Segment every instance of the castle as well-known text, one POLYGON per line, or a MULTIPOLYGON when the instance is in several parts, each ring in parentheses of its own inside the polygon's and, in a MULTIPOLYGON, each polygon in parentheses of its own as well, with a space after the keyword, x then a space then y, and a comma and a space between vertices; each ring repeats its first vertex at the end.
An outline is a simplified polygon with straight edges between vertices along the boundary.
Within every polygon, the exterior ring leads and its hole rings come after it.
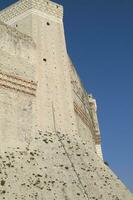
POLYGON ((67 53, 64 35, 63 20, 63 7, 48 0, 20 0, 0 12, 0 200, 99 200, 133 200, 133 196, 113 172, 104 163, 102 154, 100 133, 97 116, 97 107, 95 99, 86 92, 74 67, 67 53))

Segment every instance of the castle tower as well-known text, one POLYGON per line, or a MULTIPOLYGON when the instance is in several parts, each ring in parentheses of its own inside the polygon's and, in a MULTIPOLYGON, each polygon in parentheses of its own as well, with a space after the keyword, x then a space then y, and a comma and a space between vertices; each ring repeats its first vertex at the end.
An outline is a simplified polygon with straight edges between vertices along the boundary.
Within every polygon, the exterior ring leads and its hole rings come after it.
POLYGON ((32 37, 36 45, 36 49, 35 64, 33 67, 35 72, 34 79, 38 86, 36 94, 36 118, 37 116, 35 127, 36 125, 37 129, 52 132, 54 128, 53 121, 53 106, 55 111, 55 114, 58 119, 56 123, 56 127, 58 131, 70 132, 72 128, 71 125, 74 120, 72 104, 69 102, 72 102, 71 86, 69 73, 68 66, 68 61, 65 43, 63 27, 62 19, 63 13, 62 7, 56 4, 49 1, 36 1, 32 0, 28 1, 24 0, 25 1, 20 1, 5 10, 1 14, 1 20, 14 27, 21 32, 27 35, 32 37), (65 123, 69 121, 70 123, 70 127, 65 123))
MULTIPOLYGON (((36 94, 35 104, 35 125, 34 130, 42 130, 52 132, 54 128, 53 119, 53 109, 54 109, 56 121, 56 127, 58 131, 68 133, 72 130, 77 134, 77 127, 74 110, 73 99, 72 87, 71 82, 72 77, 70 77, 69 68, 70 62, 68 58, 65 43, 63 23, 62 19, 63 17, 63 10, 62 6, 56 4, 50 1, 36 1, 32 0, 28 1, 24 0, 23 1, 19 1, 10 7, 6 9, 1 12, 0 19, 10 26, 15 27, 19 31, 33 38, 33 40, 35 43, 35 53, 34 60, 32 57, 31 62, 36 63, 32 66, 34 73, 34 80, 38 86, 36 94)), ((95 135, 95 128, 91 128, 93 133, 93 139, 99 141, 95 135)), ((101 151, 99 155, 102 157, 101 151)), ((30 139, 28 137, 28 142, 30 139)), ((31 112, 33 112, 33 108, 31 112)))
POLYGON ((7 200, 11 199, 26 200, 87 200, 91 199, 114 200, 133 200, 132 195, 127 189, 108 167, 104 165, 101 148, 100 133, 96 111, 97 111, 96 101, 85 91, 72 63, 68 56, 65 43, 63 23, 63 10, 62 6, 47 0, 21 0, 0 12, 0 52, 0 142, 0 164, 1 168, 0 175, 0 200, 4 199, 7 200))

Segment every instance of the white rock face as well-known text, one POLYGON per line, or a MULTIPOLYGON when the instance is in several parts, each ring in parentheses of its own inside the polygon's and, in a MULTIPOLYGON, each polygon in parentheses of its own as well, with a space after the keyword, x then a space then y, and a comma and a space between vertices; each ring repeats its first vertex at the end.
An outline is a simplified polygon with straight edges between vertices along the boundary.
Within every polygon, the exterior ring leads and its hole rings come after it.
POLYGON ((68 56, 66 48, 62 18, 63 16, 63 7, 50 1, 40 0, 21 0, 4 10, 0 12, 0 52, 0 200, 80 200, 133 200, 133 196, 122 183, 104 163, 102 153, 100 140, 100 133, 96 111, 97 111, 96 101, 85 91, 79 78, 68 56))

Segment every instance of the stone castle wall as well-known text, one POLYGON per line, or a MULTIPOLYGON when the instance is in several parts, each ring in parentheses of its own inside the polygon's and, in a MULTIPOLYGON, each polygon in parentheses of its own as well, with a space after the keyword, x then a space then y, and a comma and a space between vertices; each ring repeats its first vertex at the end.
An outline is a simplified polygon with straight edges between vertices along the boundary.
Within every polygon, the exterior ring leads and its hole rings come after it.
MULTIPOLYGON (((14 55, 15 59, 20 59, 18 60, 12 64, 13 69, 10 72, 9 64, 5 63, 8 73, 15 73, 15 75, 19 75, 26 78, 26 76, 29 80, 30 76, 32 81, 35 81, 36 73, 36 69, 35 65, 37 61, 35 58, 36 58, 36 46, 34 42, 32 41, 31 37, 26 35, 19 32, 14 28, 9 28, 5 25, 2 24, 1 37, 3 33, 4 39, 2 36, 0 40, 5 42, 3 44, 1 41, 1 49, 4 51, 2 52, 6 51, 11 52, 11 58, 9 61, 10 64, 14 55), (29 65, 28 66, 23 63, 22 67, 16 68, 16 66, 20 61, 21 58, 23 61, 27 61, 29 65), (4 29, 5 27, 5 31, 4 33, 4 29), (15 68, 17 71, 15 72, 15 68), (7 33, 9 34, 4 34, 7 33), (34 66, 29 66, 32 65, 34 66)), ((84 89, 76 72, 73 67, 70 68, 73 70, 70 70, 71 84, 73 96, 73 101, 76 118, 79 128, 81 124, 83 124, 83 128, 82 132, 80 129, 79 134, 81 131, 81 136, 85 135, 86 140, 89 136, 93 137, 90 139, 92 140, 94 144, 94 148, 95 148, 95 144, 96 136, 94 128, 93 117, 89 103, 89 98, 87 93, 84 89), (87 134, 90 132, 92 134, 87 134)), ((17 19, 17 27, 21 32, 23 27, 23 26, 25 19, 26 18, 20 20, 22 21, 20 22, 19 23, 17 19)), ((33 26, 35 26, 32 22, 32 26, 26 24, 26 32, 30 33, 29 30, 29 26, 32 31, 33 26)), ((28 91, 27 92, 32 95, 35 95, 35 89, 28 91)), ((30 17, 30 21, 28 17, 28 23, 31 23, 31 15, 30 17)), ((72 65, 71 62, 69 64, 69 58, 68 60, 68 66, 72 65)), ((35 28, 33 33, 31 34, 35 34, 35 28)), ((32 16, 32 20, 34 18, 33 14, 32 16)), ((16 25, 14 22, 13 26, 16 25)), ((100 155, 102 157, 100 152, 99 156, 100 155)))
POLYGON ((102 154, 101 145, 101 139, 98 121, 97 116, 97 108, 95 100, 93 99, 91 95, 88 95, 88 94, 85 90, 75 69, 70 59, 69 60, 69 64, 71 80, 73 94, 73 98, 74 108, 76 116, 79 131, 79 135, 80 133, 81 137, 84 137, 84 140, 88 140, 93 142, 94 149, 101 158, 103 158, 102 154))
POLYGON ((0 23, 0 109, 0 133, 1 143, 0 147, 1 150, 7 148, 7 146, 16 146, 17 143, 22 146, 26 140, 28 142, 32 136, 31 135, 33 123, 33 119, 32 104, 34 100, 37 86, 35 78, 35 68, 34 64, 35 50, 35 44, 31 38, 17 31, 13 28, 11 28, 1 22, 0 23))
POLYGON ((68 56, 65 43, 63 21, 62 23, 63 10, 61 6, 50 1, 40 0, 21 0, 4 10, 0 14, 0 19, 8 25, 0 23, 0 121, 0 200, 15 200, 93 200, 133 200, 132 195, 123 184, 103 162, 100 143, 100 134, 96 111, 96 103, 94 99, 86 93, 76 72, 68 56))
MULTIPOLYGON (((62 11, 62 7, 56 4, 54 4, 50 2, 44 2, 44 8, 41 8, 36 5, 37 7, 37 11, 33 10, 33 5, 37 4, 37 1, 31 1, 28 5, 26 0, 25 2, 25 6, 30 6, 32 5, 32 8, 30 7, 30 11, 25 11, 25 10, 22 5, 24 4, 23 2, 21 2, 21 6, 19 6, 20 2, 11 7, 0 15, 1 19, 3 19, 3 15, 5 20, 9 24, 13 26, 20 31, 25 33, 31 36, 36 41, 37 39, 37 43, 39 43, 38 38, 38 32, 37 25, 41 22, 40 26, 41 30, 39 30, 39 35, 40 33, 39 41, 41 37, 42 38, 41 42, 44 40, 46 47, 44 47, 39 51, 45 51, 46 53, 44 59, 49 60, 49 62, 53 59, 54 63, 50 63, 48 64, 52 66, 52 68, 51 66, 47 72, 46 73, 46 68, 42 73, 42 74, 47 73, 48 80, 48 84, 50 85, 50 80, 54 80, 56 78, 52 76, 52 75, 56 68, 57 63, 58 62, 58 58, 62 53, 62 58, 63 66, 66 65, 68 69, 67 68, 68 73, 72 73, 68 71, 70 63, 66 56, 66 54, 65 45, 63 50, 61 47, 64 42, 64 36, 61 34, 63 33, 62 18, 63 12, 60 16, 60 20, 58 19, 59 15, 62 11), (17 7, 17 12, 19 12, 19 15, 12 18, 12 10, 17 7), (53 13, 49 12, 50 13, 44 12, 46 13, 40 14, 40 11, 42 11, 42 9, 46 10, 53 9, 53 13), (24 10, 20 12, 20 7, 24 10), (63 62, 64 58, 66 59, 65 63, 63 62), (45 15, 49 13, 49 16, 45 15), (60 36, 57 35, 59 35, 59 30, 60 32, 60 36), (42 18, 43 16, 43 21, 41 20, 42 18), (56 39, 60 37, 59 40, 56 39), (62 37, 62 42, 60 41, 61 39, 62 37), (52 71, 54 65, 54 70, 52 71), (9 17, 10 15, 10 19, 9 21, 9 17), (59 53, 57 56, 57 52, 59 53), (56 35, 57 37, 54 36, 56 35), (47 45, 48 42, 48 47, 47 45), (53 55, 50 54, 52 53, 53 55)), ((73 80, 72 76, 70 77, 71 81, 71 82, 70 86, 72 91, 73 104, 75 111, 76 116, 74 116, 74 117, 82 119, 81 121, 84 125, 86 129, 86 132, 91 132, 91 138, 93 132, 93 142, 95 143, 95 135, 93 126, 93 120, 90 113, 89 102, 87 98, 88 97, 87 92, 85 95, 85 92, 83 88, 80 83, 80 88, 76 87, 73 80), (83 96, 87 96, 84 99, 83 96), (85 103, 82 101, 86 101, 85 103), (77 100, 78 104, 76 102, 77 100)), ((49 94, 49 99, 50 97, 50 93, 53 94, 55 93, 50 89, 54 86, 51 85, 49 90, 47 86, 47 94, 49 94)), ((75 77, 78 83, 80 81, 79 80, 78 76, 75 76, 75 77)), ((38 4, 41 5, 43 3, 39 0, 38 4)), ((58 80, 60 81, 56 83, 59 84, 64 80, 58 80)), ((47 110, 47 114, 52 112, 47 110)), ((68 87, 69 83, 67 81, 67 86, 65 87, 68 87)), ((56 77, 61 75, 56 74, 56 77)), ((79 123, 77 120, 74 122, 79 123)), ((38 48, 41 48, 40 44, 38 48)), ((71 99, 67 100, 71 102, 71 99)), ((51 113, 49 117, 50 119, 51 117, 51 113)), ((52 123, 51 125, 48 127, 52 127, 52 123)), ((60 69, 60 73, 61 71, 63 69, 60 69)), ((66 92, 64 88, 62 89, 66 92)), ((47 65, 47 62, 44 63, 47 65)), ((46 85, 46 82, 43 83, 46 85)), ((62 85, 66 86, 65 85, 66 83, 62 85)), ((89 139, 89 135, 88 133, 88 137, 89 139)), ((65 72, 64 70, 63 73, 65 72)), ((49 107, 48 105, 47 108, 49 107)), ((86 136, 87 138, 87 133, 86 136)), ((95 149, 95 144, 94 146, 95 149)), ((56 72, 57 73, 57 69, 56 72)))

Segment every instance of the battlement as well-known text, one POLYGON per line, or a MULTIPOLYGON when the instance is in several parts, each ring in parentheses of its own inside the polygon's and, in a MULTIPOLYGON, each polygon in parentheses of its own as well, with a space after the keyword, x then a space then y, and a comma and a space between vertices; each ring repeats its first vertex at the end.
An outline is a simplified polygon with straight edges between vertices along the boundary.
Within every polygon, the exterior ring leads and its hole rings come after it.
POLYGON ((5 9, 1 11, 0 12, 0 20, 4 22, 7 22, 11 20, 15 17, 16 17, 29 10, 33 10, 32 9, 40 11, 46 14, 59 20, 63 18, 63 7, 60 5, 56 3, 52 2, 48 0, 19 0, 19 1, 13 4, 5 9))

